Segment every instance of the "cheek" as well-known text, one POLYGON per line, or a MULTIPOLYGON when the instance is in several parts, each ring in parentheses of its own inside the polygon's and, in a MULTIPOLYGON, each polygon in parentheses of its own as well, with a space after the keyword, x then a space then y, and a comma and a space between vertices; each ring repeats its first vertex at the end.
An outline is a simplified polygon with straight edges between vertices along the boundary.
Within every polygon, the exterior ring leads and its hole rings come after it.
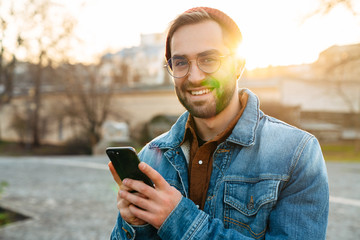
POLYGON ((214 75, 215 78, 218 79, 220 89, 221 88, 227 88, 228 85, 232 85, 233 82, 236 81, 236 73, 233 71, 226 70, 222 69, 217 72, 216 76, 214 75))
POLYGON ((225 79, 234 78, 232 77, 236 76, 236 70, 234 64, 225 64, 227 65, 222 65, 219 70, 215 73, 219 80, 220 79, 225 79))
POLYGON ((174 85, 176 90, 177 89, 179 91, 185 91, 185 90, 187 87, 187 83, 185 79, 183 78, 178 78, 174 80, 174 85))
POLYGON ((174 86, 176 94, 178 97, 183 98, 185 97, 184 88, 184 81, 182 81, 178 79, 177 79, 175 80, 174 81, 174 86))
POLYGON ((173 78, 173 81, 175 89, 180 89, 182 84, 182 81, 179 79, 177 79, 173 78))

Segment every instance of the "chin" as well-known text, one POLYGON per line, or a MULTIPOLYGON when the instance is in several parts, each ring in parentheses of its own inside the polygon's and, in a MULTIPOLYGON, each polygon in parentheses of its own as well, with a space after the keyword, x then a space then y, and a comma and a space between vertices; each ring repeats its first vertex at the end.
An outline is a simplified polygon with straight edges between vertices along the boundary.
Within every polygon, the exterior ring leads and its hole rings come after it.
POLYGON ((192 107, 191 108, 187 108, 187 109, 193 117, 207 119, 215 117, 217 114, 215 110, 216 109, 211 109, 207 108, 203 109, 196 109, 192 107))

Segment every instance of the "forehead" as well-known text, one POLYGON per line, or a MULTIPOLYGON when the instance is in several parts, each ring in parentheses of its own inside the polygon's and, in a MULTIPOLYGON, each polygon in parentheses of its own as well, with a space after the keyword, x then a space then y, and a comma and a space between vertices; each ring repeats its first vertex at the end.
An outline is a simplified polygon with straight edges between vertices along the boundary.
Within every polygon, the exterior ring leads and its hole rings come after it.
POLYGON ((176 30, 172 38, 170 43, 172 56, 176 55, 180 55, 193 56, 199 53, 204 52, 210 50, 217 50, 220 52, 224 52, 226 47, 224 43, 222 30, 219 24, 211 20, 202 22, 183 26, 176 30))

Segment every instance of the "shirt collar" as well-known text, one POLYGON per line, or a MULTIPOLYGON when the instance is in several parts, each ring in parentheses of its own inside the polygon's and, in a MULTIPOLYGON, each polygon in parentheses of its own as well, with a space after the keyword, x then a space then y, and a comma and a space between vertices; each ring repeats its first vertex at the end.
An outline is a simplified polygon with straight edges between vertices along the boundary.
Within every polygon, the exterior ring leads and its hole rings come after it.
MULTIPOLYGON (((247 89, 240 89, 238 93, 244 92, 248 94, 248 100, 243 113, 234 128, 227 140, 236 144, 246 146, 250 146, 254 144, 255 140, 255 133, 262 113, 259 108, 260 103, 256 95, 247 89)), ((184 142, 185 138, 186 126, 190 115, 187 110, 185 113, 181 115, 177 121, 172 127, 170 131, 161 135, 152 141, 149 146, 151 148, 158 148, 162 149, 175 148, 180 146, 184 142)))
MULTIPOLYGON (((234 128, 241 117, 247 104, 248 96, 248 95, 245 91, 241 91, 240 93, 239 91, 239 98, 240 106, 241 106, 240 110, 233 120, 229 123, 227 128, 212 139, 208 141, 210 142, 216 142, 216 144, 218 144, 226 139, 231 133, 234 128)), ((196 127, 195 122, 191 114, 189 114, 185 127, 185 132, 183 140, 181 144, 185 141, 188 140, 192 141, 194 138, 198 138, 198 136, 196 133, 196 127)))

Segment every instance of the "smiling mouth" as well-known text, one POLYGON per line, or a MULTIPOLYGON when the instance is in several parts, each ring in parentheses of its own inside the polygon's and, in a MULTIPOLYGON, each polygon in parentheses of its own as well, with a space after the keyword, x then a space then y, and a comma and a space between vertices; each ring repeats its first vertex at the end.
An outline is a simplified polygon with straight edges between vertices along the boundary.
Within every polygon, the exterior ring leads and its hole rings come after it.
POLYGON ((191 91, 190 90, 191 95, 197 96, 207 94, 211 92, 211 89, 201 89, 203 90, 191 91))

